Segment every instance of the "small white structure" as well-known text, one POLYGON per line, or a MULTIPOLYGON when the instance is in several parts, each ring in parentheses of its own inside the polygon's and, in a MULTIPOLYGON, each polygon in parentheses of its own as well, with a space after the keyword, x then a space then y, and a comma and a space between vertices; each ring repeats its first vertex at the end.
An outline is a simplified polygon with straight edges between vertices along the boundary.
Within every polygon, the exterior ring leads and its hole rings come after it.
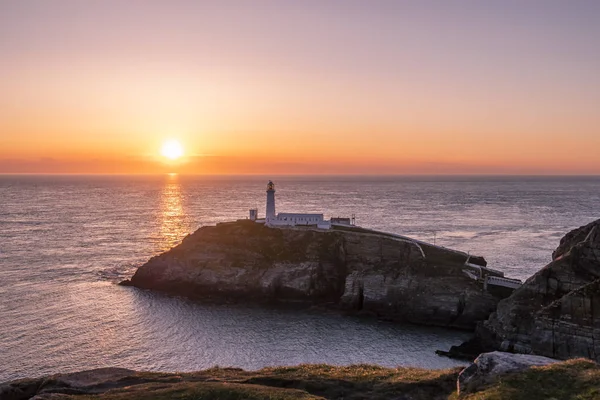
POLYGON ((256 209, 250 209, 249 212, 249 219, 253 221, 257 221, 258 217, 258 210, 256 209))
POLYGON ((352 218, 344 217, 332 217, 330 221, 332 224, 343 225, 353 225, 354 217, 354 215, 352 218))
POLYGON ((332 224, 341 225, 352 225, 354 219, 346 218, 334 218, 330 221, 325 220, 323 214, 303 213, 282 213, 276 214, 275 209, 275 187, 273 182, 269 180, 267 187, 266 216, 264 220, 258 219, 258 212, 255 208, 250 210, 250 220, 262 223, 263 222, 268 226, 315 226, 321 229, 330 229, 332 224))

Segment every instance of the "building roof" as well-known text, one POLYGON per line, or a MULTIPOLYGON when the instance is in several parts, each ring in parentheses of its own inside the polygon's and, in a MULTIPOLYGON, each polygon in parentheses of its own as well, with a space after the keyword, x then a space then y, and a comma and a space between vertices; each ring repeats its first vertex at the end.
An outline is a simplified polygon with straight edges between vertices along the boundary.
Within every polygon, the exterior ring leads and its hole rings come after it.
POLYGON ((324 214, 320 213, 278 213, 277 217, 321 217, 322 219, 323 215, 324 214))

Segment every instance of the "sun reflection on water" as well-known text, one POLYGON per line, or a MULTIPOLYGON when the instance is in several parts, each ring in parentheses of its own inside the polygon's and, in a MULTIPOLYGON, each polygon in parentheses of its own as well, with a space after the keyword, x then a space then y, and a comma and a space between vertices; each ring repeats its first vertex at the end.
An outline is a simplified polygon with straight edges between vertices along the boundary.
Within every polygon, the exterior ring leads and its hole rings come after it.
POLYGON ((160 220, 160 237, 159 242, 160 250, 166 250, 171 248, 180 242, 183 237, 189 232, 189 228, 186 223, 187 221, 183 206, 183 196, 179 177, 176 173, 167 175, 165 186, 162 191, 160 203, 161 207, 159 216, 160 220))

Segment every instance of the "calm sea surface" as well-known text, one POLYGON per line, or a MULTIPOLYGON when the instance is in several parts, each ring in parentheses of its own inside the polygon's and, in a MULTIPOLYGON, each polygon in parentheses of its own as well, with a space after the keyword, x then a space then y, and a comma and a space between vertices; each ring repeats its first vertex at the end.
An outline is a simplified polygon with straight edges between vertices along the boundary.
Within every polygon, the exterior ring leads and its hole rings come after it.
MULTIPOLYGON (((0 381, 21 377, 104 366, 117 366, 146 370, 190 371, 218 365, 256 369, 266 366, 305 363, 366 363, 444 368, 458 364, 454 361, 434 355, 434 349, 446 349, 470 336, 462 332, 377 322, 309 311, 302 312, 249 307, 204 305, 147 291, 117 286, 116 282, 130 276, 147 259, 177 244, 184 236, 199 227, 246 216, 248 208, 257 207, 264 216, 266 178, 217 178, 173 176, 142 177, 38 176, 0 176, 0 381)), ((328 216, 356 216, 359 225, 409 236, 485 256, 492 268, 503 270, 508 276, 524 279, 546 264, 563 233, 600 217, 600 178, 479 178, 467 177, 421 178, 275 177, 278 211, 324 212, 328 216)))

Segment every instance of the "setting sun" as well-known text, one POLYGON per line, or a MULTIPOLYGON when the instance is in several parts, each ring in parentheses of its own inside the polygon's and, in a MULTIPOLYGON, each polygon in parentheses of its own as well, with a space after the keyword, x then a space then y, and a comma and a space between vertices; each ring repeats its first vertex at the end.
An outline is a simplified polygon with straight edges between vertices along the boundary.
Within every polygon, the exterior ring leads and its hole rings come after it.
POLYGON ((165 157, 174 160, 178 159, 183 156, 184 152, 183 147, 179 141, 175 140, 167 140, 163 145, 161 149, 161 154, 165 157))

